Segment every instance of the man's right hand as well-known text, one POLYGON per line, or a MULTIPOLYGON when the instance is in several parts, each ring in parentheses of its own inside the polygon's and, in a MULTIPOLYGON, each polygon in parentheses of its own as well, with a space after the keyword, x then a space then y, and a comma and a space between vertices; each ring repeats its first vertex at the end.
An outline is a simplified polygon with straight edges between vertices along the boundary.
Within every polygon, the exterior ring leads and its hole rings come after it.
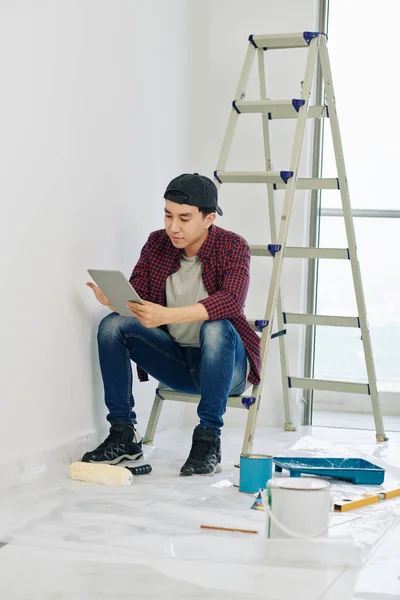
POLYGON ((100 288, 91 282, 87 282, 86 285, 92 289, 96 298, 99 302, 101 304, 110 307, 110 304, 107 298, 103 293, 100 288))

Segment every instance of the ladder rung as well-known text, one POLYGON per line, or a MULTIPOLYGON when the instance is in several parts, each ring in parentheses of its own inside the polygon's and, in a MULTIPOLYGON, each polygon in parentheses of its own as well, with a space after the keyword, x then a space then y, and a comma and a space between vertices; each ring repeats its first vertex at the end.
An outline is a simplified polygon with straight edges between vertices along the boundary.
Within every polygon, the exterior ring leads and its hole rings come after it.
POLYGON ((290 324, 307 325, 334 326, 360 328, 360 322, 358 317, 335 316, 308 314, 294 313, 283 313, 284 323, 290 324))
MULTIPOLYGON (((268 113, 269 119, 293 119, 298 118, 298 112, 293 104, 293 100, 282 100, 274 101, 270 100, 248 101, 240 101, 234 101, 234 107, 241 113, 268 113)), ((327 117, 327 108, 324 104, 317 106, 309 106, 308 118, 323 118, 327 117)))
MULTIPOLYGON (((200 395, 194 394, 187 394, 176 392, 172 390, 168 389, 161 389, 163 388, 157 390, 157 394, 160 398, 164 400, 175 401, 180 401, 194 403, 199 403, 200 399, 200 395)), ((242 397, 249 397, 249 393, 237 396, 230 396, 228 399, 228 406, 235 408, 245 408, 242 403, 242 397)))
MULTIPOLYGON (((274 184, 277 189, 286 189, 286 184, 282 177, 281 172, 277 171, 215 171, 215 177, 222 183, 261 183, 274 184)), ((297 178, 296 189, 339 189, 338 178, 297 178)), ((285 170, 283 173, 287 173, 285 170)))
MULTIPOLYGON (((339 189, 339 182, 338 178, 297 178, 296 189, 299 190, 313 190, 317 189, 326 190, 335 189, 339 189)), ((281 181, 275 185, 275 189, 286 189, 286 184, 281 181)))
POLYGON ((251 35, 249 39, 257 48, 261 48, 269 50, 276 49, 299 48, 305 48, 309 46, 308 36, 306 35, 310 32, 298 32, 300 33, 284 34, 256 35, 251 35))
MULTIPOLYGON (((342 259, 349 260, 350 258, 349 250, 345 248, 323 248, 301 247, 285 247, 284 254, 285 258, 295 258, 318 259, 342 259)), ((272 256, 267 245, 251 245, 251 254, 254 256, 272 256)))
POLYGON ((353 383, 340 381, 322 380, 307 378, 288 377, 289 387, 294 388, 328 391, 346 392, 370 395, 370 389, 369 384, 353 383))
POLYGON ((280 171, 215 171, 215 177, 222 183, 257 183, 284 184, 281 173, 280 171))

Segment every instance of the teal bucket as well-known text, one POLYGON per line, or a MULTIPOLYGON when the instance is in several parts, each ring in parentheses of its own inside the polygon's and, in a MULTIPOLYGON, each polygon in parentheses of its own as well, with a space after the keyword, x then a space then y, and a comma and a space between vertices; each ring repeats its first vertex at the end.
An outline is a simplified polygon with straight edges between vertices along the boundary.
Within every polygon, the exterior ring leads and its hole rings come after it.
POLYGON ((241 454, 240 459, 240 468, 239 491, 246 493, 255 493, 262 489, 266 489, 267 483, 272 478, 272 456, 259 454, 241 454))

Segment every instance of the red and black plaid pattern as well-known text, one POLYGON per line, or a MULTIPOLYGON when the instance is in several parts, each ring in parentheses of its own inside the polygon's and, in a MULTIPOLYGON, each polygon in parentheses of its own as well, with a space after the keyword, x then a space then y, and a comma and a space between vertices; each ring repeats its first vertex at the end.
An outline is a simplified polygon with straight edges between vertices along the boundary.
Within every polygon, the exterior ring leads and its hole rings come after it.
MULTIPOLYGON (((261 366, 260 351, 260 338, 251 328, 244 315, 244 308, 250 280, 250 248, 246 241, 237 234, 212 225, 209 229, 209 233, 198 254, 199 259, 202 264, 202 278, 209 297, 199 301, 205 306, 210 320, 228 319, 238 332, 243 342, 251 367, 249 381, 254 384, 259 383, 261 366)), ((166 306, 165 284, 168 277, 180 269, 180 251, 174 247, 165 230, 159 230, 151 233, 141 252, 140 258, 131 275, 130 282, 143 299, 166 306)), ((138 373, 140 381, 148 381, 148 376, 139 366, 138 373)))

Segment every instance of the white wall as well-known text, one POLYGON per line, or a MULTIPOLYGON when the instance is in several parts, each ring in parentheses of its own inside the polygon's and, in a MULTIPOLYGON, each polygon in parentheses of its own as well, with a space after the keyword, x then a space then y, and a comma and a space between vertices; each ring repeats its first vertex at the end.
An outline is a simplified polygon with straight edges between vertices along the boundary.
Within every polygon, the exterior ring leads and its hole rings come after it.
MULTIPOLYGON (((0 445, 3 459, 54 445, 105 425, 95 337, 98 320, 107 312, 97 305, 85 285, 87 267, 121 268, 128 275, 149 232, 162 226, 162 196, 166 182, 173 176, 188 169, 213 174, 249 33, 288 32, 315 28, 317 0, 260 1, 197 0, 68 0, 2 0, 0 7, 0 200, 1 204, 0 263, 4 292, 0 297, 2 321, 0 396, 0 445)), ((263 191, 223 189, 220 195, 225 214, 217 224, 243 234, 252 242, 268 242, 266 205, 263 191)), ((287 55, 273 58, 271 98, 290 98, 300 94, 305 52, 299 58, 287 55), (295 86, 287 83, 289 71, 295 86)), ((249 116, 248 127, 239 130, 239 150, 234 150, 232 168, 262 168, 260 125, 249 116)), ((267 397, 260 419, 281 423, 280 385, 275 354, 265 387, 267 397)), ((288 310, 296 310, 304 302, 302 265, 291 265, 285 273, 284 282, 288 310)), ((276 169, 287 167, 294 128, 286 122, 279 133, 275 123, 272 130, 276 169)), ((264 263, 255 267, 247 314, 259 316, 264 307, 267 285, 264 263)), ((295 208, 290 244, 303 244, 307 225, 302 199, 295 208)), ((152 383, 138 387, 139 413, 147 412, 153 389, 152 383)), ((296 334, 289 346, 291 362, 295 370, 299 359, 299 338, 296 334)), ((181 409, 175 406, 165 410, 162 423, 178 421, 181 409)))
MULTIPOLYGON (((0 200, 1 204, 0 265, 3 292, 0 297, 1 310, 0 445, 2 458, 52 445, 105 424, 102 391, 95 338, 97 323, 107 311, 97 304, 85 284, 88 267, 120 268, 129 275, 149 231, 162 227, 163 192, 169 179, 187 167, 188 139, 187 89, 188 83, 187 40, 187 3, 183 0, 112 1, 106 0, 2 0, 0 7, 0 200)), ((144 393, 150 393, 149 383, 144 393)))

